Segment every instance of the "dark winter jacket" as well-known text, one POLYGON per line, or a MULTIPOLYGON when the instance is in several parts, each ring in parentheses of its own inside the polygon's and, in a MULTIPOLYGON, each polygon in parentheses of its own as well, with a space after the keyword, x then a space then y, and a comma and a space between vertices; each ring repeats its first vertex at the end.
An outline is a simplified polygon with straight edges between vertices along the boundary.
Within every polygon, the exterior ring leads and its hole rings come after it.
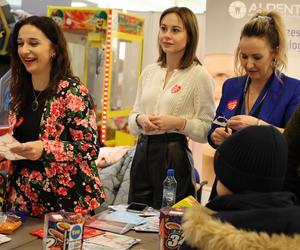
POLYGON ((184 214, 183 227, 185 239, 185 243, 194 249, 209 250, 241 250, 245 249, 258 250, 268 249, 277 250, 289 249, 293 250, 300 249, 300 207, 295 206, 296 199, 294 195, 290 193, 256 193, 225 196, 216 198, 207 205, 212 209, 206 208, 200 205, 189 208, 184 214), (219 210, 214 211, 210 209, 219 210))
POLYGON ((288 147, 288 166, 285 181, 285 189, 295 193, 300 201, 300 105, 298 105, 297 109, 289 121, 284 132, 284 135, 287 141, 288 147))

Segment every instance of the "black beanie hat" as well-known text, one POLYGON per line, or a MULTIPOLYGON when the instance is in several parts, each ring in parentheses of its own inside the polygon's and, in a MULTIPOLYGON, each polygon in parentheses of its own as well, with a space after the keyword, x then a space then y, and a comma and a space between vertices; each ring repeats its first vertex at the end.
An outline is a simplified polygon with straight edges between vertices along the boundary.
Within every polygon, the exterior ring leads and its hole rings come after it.
POLYGON ((277 129, 271 126, 250 126, 235 133, 224 141, 217 149, 214 162, 214 167, 217 179, 221 181, 226 187, 234 193, 238 193, 246 191, 265 192, 271 192, 283 190, 282 189, 287 166, 287 145, 284 137, 277 129))

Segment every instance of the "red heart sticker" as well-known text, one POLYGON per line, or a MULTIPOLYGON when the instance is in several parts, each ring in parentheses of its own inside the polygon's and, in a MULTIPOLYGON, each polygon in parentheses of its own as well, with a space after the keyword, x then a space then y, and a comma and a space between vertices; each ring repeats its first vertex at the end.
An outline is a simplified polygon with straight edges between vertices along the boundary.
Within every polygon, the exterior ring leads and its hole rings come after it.
POLYGON ((181 87, 180 85, 176 84, 176 85, 172 87, 171 92, 172 93, 176 93, 180 91, 181 87))
POLYGON ((237 99, 230 101, 227 103, 227 107, 230 111, 231 110, 235 109, 236 105, 237 107, 238 101, 237 99))

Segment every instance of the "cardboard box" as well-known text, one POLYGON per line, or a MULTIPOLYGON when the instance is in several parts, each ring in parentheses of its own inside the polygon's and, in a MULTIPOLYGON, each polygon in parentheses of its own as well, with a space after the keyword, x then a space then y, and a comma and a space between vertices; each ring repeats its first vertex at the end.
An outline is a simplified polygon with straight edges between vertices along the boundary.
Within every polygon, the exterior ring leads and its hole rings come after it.
POLYGON ((64 250, 66 249, 71 250, 78 250, 82 249, 83 228, 84 220, 83 216, 79 214, 72 213, 66 212, 59 212, 57 213, 50 213, 45 215, 44 227, 43 250, 64 250))
POLYGON ((184 239, 183 232, 181 225, 182 215, 183 217, 184 208, 180 207, 182 208, 162 208, 160 211, 160 228, 159 232, 160 240, 160 249, 163 250, 169 250, 180 249, 180 247, 183 243, 184 239))
POLYGON ((199 203, 194 197, 190 195, 190 196, 187 197, 181 200, 172 206, 172 208, 186 207, 190 207, 196 204, 200 204, 199 203))

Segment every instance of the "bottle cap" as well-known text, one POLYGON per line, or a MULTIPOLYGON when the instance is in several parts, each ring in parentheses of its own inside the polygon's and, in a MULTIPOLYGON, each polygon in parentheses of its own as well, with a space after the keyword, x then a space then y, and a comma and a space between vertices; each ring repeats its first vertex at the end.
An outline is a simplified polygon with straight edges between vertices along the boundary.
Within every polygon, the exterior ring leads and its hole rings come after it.
POLYGON ((167 170, 167 176, 174 176, 174 169, 170 168, 167 170))

